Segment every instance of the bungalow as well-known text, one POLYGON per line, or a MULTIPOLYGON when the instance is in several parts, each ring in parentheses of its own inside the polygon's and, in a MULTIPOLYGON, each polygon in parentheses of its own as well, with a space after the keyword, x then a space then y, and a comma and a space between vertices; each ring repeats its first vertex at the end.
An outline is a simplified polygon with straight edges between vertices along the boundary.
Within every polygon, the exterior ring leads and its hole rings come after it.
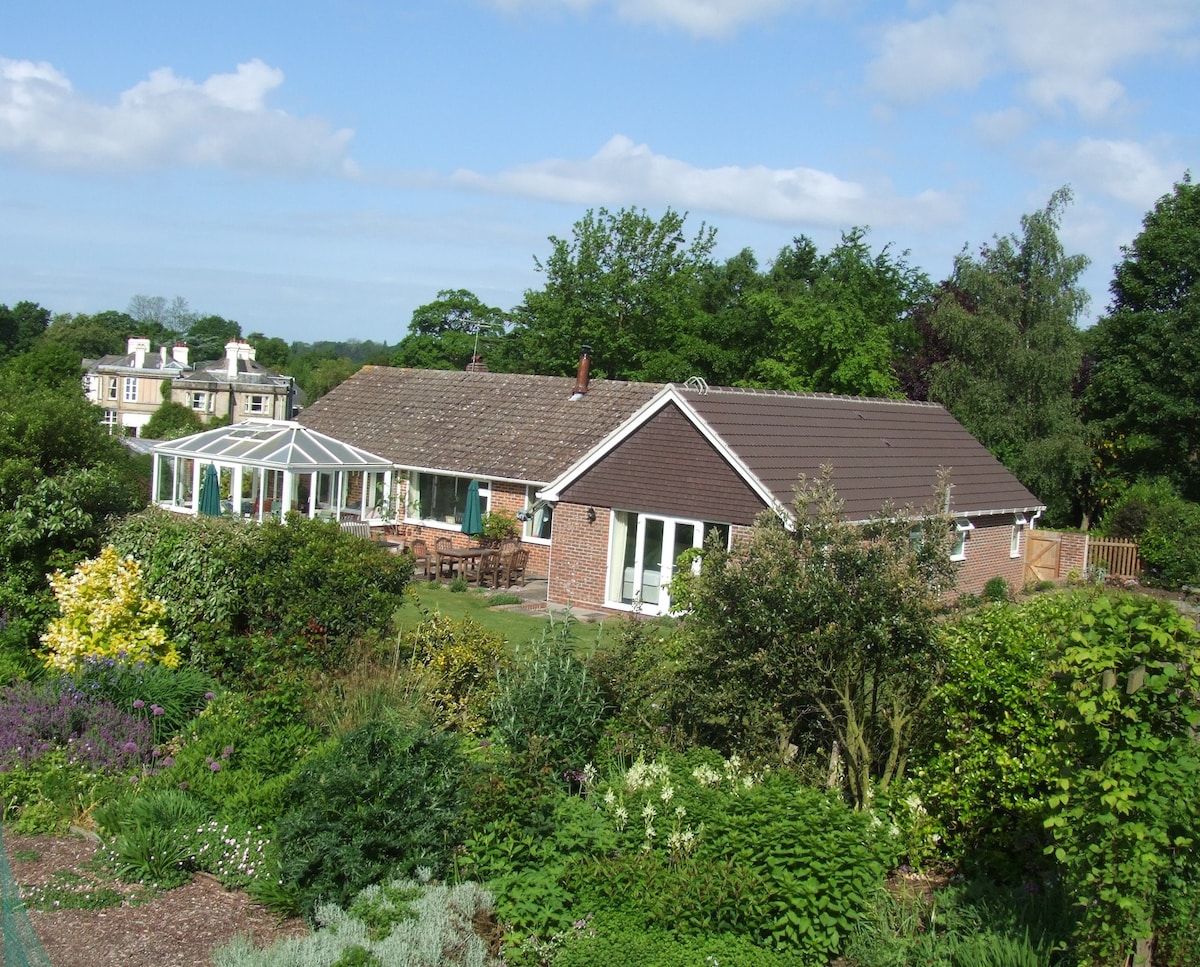
POLYGON ((395 462, 400 516, 410 536, 446 531, 464 540, 459 524, 470 480, 479 480, 482 510, 506 510, 522 519, 531 572, 545 574, 550 604, 649 613, 669 612, 668 588, 674 562, 685 549, 700 546, 713 531, 731 543, 765 510, 790 514, 794 486, 801 474, 815 475, 828 465, 850 520, 865 520, 886 505, 924 507, 934 495, 942 468, 951 476, 949 512, 957 523, 953 558, 960 562, 958 590, 977 593, 995 575, 1019 586, 1023 571, 1022 535, 1045 507, 939 404, 709 387, 699 380, 662 385, 587 379, 585 356, 577 378, 366 367, 300 414, 301 423, 395 462))

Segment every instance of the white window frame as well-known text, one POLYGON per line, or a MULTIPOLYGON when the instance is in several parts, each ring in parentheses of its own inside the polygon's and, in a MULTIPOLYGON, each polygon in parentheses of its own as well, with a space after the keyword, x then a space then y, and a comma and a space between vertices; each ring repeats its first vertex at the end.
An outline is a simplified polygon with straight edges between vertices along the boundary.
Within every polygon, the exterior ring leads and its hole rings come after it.
POLYGON ((1021 541, 1022 533, 1029 524, 1028 518, 1024 515, 1018 514, 1014 516, 1010 539, 1010 558, 1014 559, 1022 557, 1022 550, 1021 541))
POLYGON ((415 471, 410 473, 404 521, 431 527, 461 531, 461 518, 463 506, 459 506, 458 496, 460 485, 465 499, 465 491, 472 479, 478 481, 482 515, 490 512, 490 481, 477 477, 448 474, 424 473, 415 471), (423 477, 434 479, 434 488, 439 486, 437 481, 454 481, 456 501, 453 514, 448 515, 444 513, 438 517, 429 517, 429 508, 420 507, 421 481, 423 477), (455 518, 448 521, 447 516, 455 518))
POLYGON ((191 398, 191 409, 194 411, 207 412, 209 408, 209 394, 204 391, 195 391, 190 394, 191 398))
POLYGON ((246 400, 246 413, 250 414, 261 415, 270 413, 270 397, 266 395, 254 394, 248 394, 246 400))
POLYGON ((966 560, 966 545, 969 533, 975 529, 974 525, 969 519, 961 518, 955 521, 956 540, 951 550, 950 559, 957 562, 966 560))
POLYGON ((117 400, 119 397, 119 393, 118 389, 119 385, 117 377, 107 377, 107 399, 112 400, 117 400))
POLYGON ((523 539, 535 543, 549 545, 552 539, 554 503, 537 500, 536 493, 542 487, 535 485, 526 486, 525 507, 519 515, 523 523, 523 539))
POLYGON ((138 402, 138 377, 124 377, 123 390, 123 402, 138 402))
POLYGON ((732 524, 629 511, 609 510, 609 545, 605 579, 605 607, 654 615, 664 615, 672 613, 669 589, 678 557, 673 553, 676 547, 676 529, 681 526, 693 528, 691 549, 702 549, 707 532, 714 527, 726 528, 726 547, 732 539, 732 524), (662 545, 664 552, 658 573, 658 602, 646 602, 640 596, 645 587, 645 534, 647 521, 661 522, 663 526, 662 545), (627 545, 631 522, 633 522, 634 553, 629 583, 640 591, 628 601, 625 594, 627 545), (668 547, 672 553, 664 553, 668 547))
POLYGON ((114 409, 103 409, 102 424, 111 436, 114 432, 119 424, 119 412, 114 409))

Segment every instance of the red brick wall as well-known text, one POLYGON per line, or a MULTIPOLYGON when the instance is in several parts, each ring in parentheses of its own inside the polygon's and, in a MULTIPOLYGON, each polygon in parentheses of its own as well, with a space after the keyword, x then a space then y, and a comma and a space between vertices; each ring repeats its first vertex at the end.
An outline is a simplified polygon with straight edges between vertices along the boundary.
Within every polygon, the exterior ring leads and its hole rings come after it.
POLYGON ((1024 584, 1024 549, 1025 535, 1022 534, 1022 555, 1016 558, 1010 557, 1012 527, 1013 519, 1011 515, 999 515, 993 518, 987 517, 973 519, 975 529, 969 533, 966 543, 966 559, 958 564, 958 574, 956 588, 957 593, 980 594, 989 579, 997 576, 1004 577, 1012 590, 1020 590, 1024 584))
POLYGON ((588 608, 601 608, 604 602, 610 520, 609 508, 595 508, 596 521, 588 523, 586 505, 559 502, 555 510, 548 591, 548 599, 551 604, 588 608))

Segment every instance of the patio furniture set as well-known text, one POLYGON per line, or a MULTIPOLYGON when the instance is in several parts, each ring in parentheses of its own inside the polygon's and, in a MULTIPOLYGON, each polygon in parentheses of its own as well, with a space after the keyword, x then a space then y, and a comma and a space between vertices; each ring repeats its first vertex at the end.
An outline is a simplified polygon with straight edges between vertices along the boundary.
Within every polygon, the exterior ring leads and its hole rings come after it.
POLYGON ((405 549, 414 556, 414 574, 433 580, 452 580, 459 576, 480 587, 509 588, 515 584, 525 587, 529 551, 521 547, 519 540, 506 540, 498 547, 473 546, 469 547, 455 547, 449 537, 438 537, 431 552, 424 538, 409 540, 405 549))

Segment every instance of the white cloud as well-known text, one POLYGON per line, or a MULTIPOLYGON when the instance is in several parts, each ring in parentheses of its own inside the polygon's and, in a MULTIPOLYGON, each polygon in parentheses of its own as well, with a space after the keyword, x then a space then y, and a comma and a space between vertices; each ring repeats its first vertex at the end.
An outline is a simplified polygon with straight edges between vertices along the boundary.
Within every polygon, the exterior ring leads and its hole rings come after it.
POLYGON ((523 165, 491 176, 461 169, 451 177, 456 185, 483 191, 584 206, 619 205, 667 206, 774 223, 812 223, 842 228, 853 225, 920 224, 949 220, 957 215, 957 206, 946 194, 929 191, 912 198, 898 197, 885 186, 874 188, 811 168, 770 169, 763 166, 728 166, 704 169, 652 152, 650 148, 617 134, 593 156, 583 160, 554 159, 523 165))
POLYGON ((1105 195, 1143 211, 1149 210, 1162 195, 1170 191, 1174 182, 1182 176, 1186 166, 1182 161, 1160 161, 1153 150, 1134 141, 1085 138, 1069 146, 1049 142, 1041 146, 1035 158, 1040 168, 1053 168, 1066 180, 1088 190, 1105 195))
POLYGON ((1124 89, 1111 74, 1135 62, 1174 50, 1183 54, 1194 41, 1186 35, 1200 23, 1200 9, 1193 0, 1141 0, 1137 5, 1124 0, 955 0, 942 12, 889 25, 880 34, 879 53, 867 70, 869 84, 886 100, 907 104, 939 94, 972 90, 986 79, 1011 71, 1025 76, 1024 94, 1045 111, 1068 105, 1090 119, 1104 115, 1123 99, 1124 89))
POLYGON ((124 171, 183 166, 221 167, 247 171, 319 172, 355 173, 347 152, 353 132, 347 129, 333 131, 324 119, 295 117, 266 108, 266 96, 283 83, 284 73, 256 59, 238 66, 236 73, 214 74, 200 84, 178 76, 164 67, 123 93, 115 105, 95 103, 76 93, 66 76, 48 64, 0 59, 0 151, 39 164, 68 169, 124 171))
POLYGON ((745 23, 768 18, 808 0, 492 0, 493 4, 500 9, 510 12, 528 8, 541 9, 566 8, 577 13, 596 6, 610 6, 619 18, 630 22, 677 28, 698 36, 722 36, 730 34, 745 23))

